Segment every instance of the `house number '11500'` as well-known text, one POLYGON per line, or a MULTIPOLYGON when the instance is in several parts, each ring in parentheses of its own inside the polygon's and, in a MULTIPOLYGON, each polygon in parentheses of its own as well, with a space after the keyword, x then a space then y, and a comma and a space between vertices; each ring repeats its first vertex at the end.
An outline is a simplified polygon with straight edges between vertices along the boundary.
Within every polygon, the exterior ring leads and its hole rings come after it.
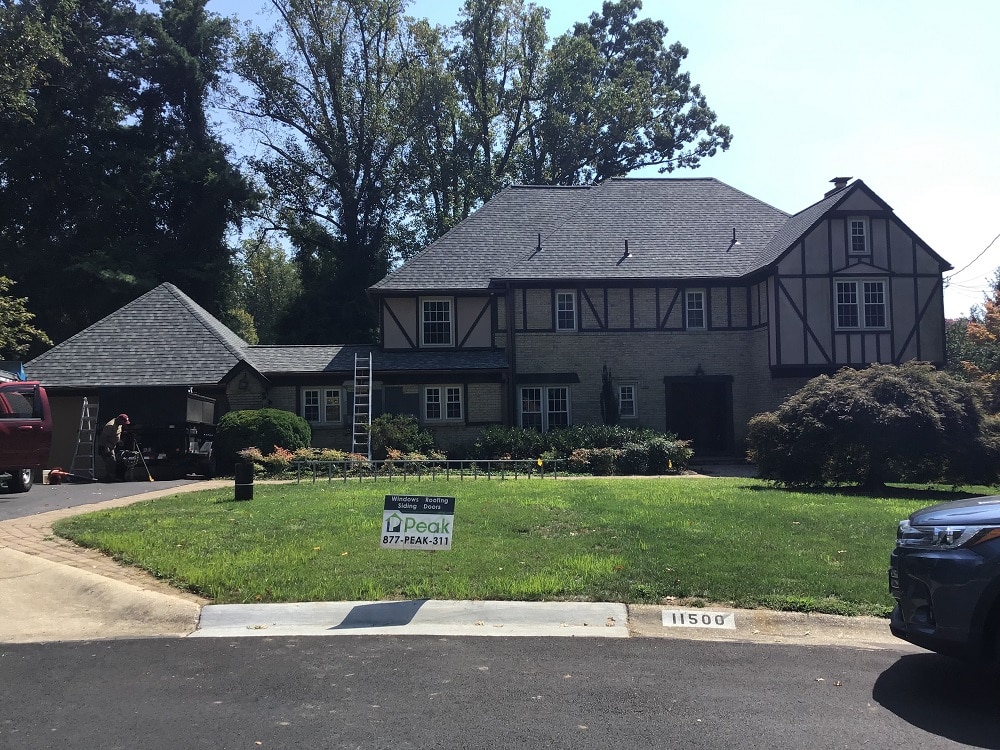
POLYGON ((662 624, 667 627, 689 627, 735 629, 735 614, 731 612, 723 612, 699 610, 662 610, 662 624))

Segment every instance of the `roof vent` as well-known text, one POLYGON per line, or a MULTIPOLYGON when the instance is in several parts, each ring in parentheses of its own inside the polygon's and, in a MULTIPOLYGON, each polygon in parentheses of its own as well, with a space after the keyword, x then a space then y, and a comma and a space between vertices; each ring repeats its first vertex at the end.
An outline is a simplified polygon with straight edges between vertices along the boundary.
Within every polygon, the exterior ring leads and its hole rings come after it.
POLYGON ((629 249, 628 241, 629 240, 625 239, 624 244, 624 252, 620 259, 617 261, 616 265, 621 265, 624 261, 633 257, 633 256, 629 249))
POLYGON ((835 177, 829 181, 835 186, 825 194, 824 198, 828 197, 844 189, 852 178, 853 177, 835 177))

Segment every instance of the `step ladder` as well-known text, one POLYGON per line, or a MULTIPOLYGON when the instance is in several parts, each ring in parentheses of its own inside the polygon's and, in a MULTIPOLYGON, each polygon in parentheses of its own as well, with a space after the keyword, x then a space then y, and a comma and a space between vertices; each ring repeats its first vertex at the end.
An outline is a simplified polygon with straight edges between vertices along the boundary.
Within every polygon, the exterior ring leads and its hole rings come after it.
POLYGON ((371 461, 371 439, 369 427, 371 422, 372 400, 372 357, 371 352, 366 356, 355 354, 353 432, 352 453, 366 456, 371 461))
POLYGON ((70 470, 71 474, 86 476, 92 479, 96 478, 95 469, 95 457, 96 437, 98 429, 98 416, 99 406, 97 402, 91 403, 85 396, 82 405, 81 416, 75 453, 70 470))

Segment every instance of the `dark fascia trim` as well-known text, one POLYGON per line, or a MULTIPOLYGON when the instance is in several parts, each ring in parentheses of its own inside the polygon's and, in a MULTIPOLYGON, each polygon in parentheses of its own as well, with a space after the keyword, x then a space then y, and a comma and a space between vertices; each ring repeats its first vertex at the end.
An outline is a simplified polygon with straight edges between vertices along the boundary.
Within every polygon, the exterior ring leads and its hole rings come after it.
POLYGON ((721 382, 727 382, 731 383, 734 379, 732 375, 694 375, 690 376, 664 376, 663 380, 663 384, 682 383, 721 382))
MULTIPOLYGON (((503 370, 429 370, 407 371, 380 371, 376 369, 373 380, 377 383, 392 385, 451 383, 456 382, 467 383, 500 382, 503 370)), ((340 385, 353 380, 353 372, 292 373, 271 374, 270 381, 273 386, 311 386, 340 385)))
POLYGON ((515 374, 515 383, 520 384, 576 384, 581 382, 578 374, 574 372, 567 373, 519 373, 515 374))
POLYGON ((380 374, 376 374, 375 381, 392 386, 452 383, 502 383, 502 371, 450 371, 440 370, 438 371, 421 371, 409 373, 387 372, 380 374))
MULTIPOLYGON (((835 364, 833 365, 771 365, 770 370, 773 378, 809 378, 816 377, 820 375, 832 375, 842 369, 853 366, 841 364, 835 364)), ((853 369, 863 369, 864 366, 860 365, 853 369)))

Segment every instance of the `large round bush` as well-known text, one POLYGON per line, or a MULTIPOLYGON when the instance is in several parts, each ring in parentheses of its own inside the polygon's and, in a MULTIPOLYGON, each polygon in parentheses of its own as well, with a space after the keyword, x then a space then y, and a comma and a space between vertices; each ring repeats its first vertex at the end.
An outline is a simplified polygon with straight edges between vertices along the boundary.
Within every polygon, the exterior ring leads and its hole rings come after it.
POLYGON ((311 428, 306 420, 290 412, 277 409, 231 411, 221 418, 217 427, 214 448, 220 470, 233 471, 238 451, 250 447, 258 447, 265 456, 272 453, 276 447, 292 450, 309 446, 311 441, 311 428))
POLYGON ((833 376, 815 377, 775 411, 755 416, 749 424, 749 457, 757 463, 759 476, 790 485, 818 485, 826 483, 856 483, 876 488, 889 481, 942 481, 952 483, 993 483, 999 472, 996 436, 982 410, 981 394, 977 387, 923 362, 900 365, 875 365, 861 370, 843 369, 833 376))

